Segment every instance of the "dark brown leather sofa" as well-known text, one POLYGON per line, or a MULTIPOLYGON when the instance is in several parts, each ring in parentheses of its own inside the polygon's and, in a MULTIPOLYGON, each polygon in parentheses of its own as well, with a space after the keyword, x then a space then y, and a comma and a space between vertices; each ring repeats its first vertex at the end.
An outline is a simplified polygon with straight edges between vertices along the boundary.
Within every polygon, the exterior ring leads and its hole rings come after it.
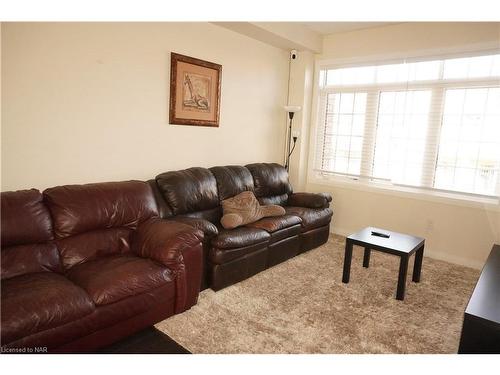
POLYGON ((329 227, 333 212, 329 207, 331 196, 327 194, 293 193, 286 170, 279 164, 256 163, 245 166, 221 166, 208 169, 196 167, 184 170, 162 173, 149 182, 155 193, 161 217, 167 219, 187 224, 204 232, 203 250, 204 254, 204 274, 202 288, 209 286, 214 290, 218 290, 247 278, 261 271, 326 242, 329 235, 329 227), (284 206, 287 214, 279 217, 265 218, 245 226, 229 230, 224 229, 220 224, 222 213, 221 201, 248 190, 253 191, 261 204, 276 204, 284 206))
POLYGON ((41 193, 35 189, 1 193, 1 346, 12 348, 47 347, 49 352, 83 352, 102 347, 175 314, 185 311, 197 302, 202 273, 202 232, 183 224, 159 219, 158 208, 149 184, 138 181, 62 186, 48 189, 41 193))

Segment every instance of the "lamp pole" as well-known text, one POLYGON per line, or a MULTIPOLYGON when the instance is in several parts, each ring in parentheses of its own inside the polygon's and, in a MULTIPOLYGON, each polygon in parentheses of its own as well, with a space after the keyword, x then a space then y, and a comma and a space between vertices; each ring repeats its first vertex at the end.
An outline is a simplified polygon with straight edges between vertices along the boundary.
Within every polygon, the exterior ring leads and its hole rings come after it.
POLYGON ((288 134, 287 141, 286 156, 287 154, 286 160, 285 167, 288 173, 289 169, 290 158, 291 152, 290 154, 291 139, 292 127, 292 123, 294 115, 294 112, 288 112, 289 117, 289 121, 288 134))
POLYGON ((298 106, 285 106, 285 110, 288 112, 289 120, 289 124, 286 136, 286 155, 285 168, 289 173, 290 163, 290 157, 292 154, 294 150, 297 137, 293 137, 293 147, 291 147, 292 133, 292 124, 293 118, 295 113, 300 111, 302 107, 298 106))

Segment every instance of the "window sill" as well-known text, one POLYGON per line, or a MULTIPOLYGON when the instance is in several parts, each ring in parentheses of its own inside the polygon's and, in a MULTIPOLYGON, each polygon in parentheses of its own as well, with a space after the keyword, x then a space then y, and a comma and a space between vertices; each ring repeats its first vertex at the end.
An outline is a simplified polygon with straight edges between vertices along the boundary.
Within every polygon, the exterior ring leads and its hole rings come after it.
POLYGON ((424 191, 417 188, 403 187, 387 184, 361 181, 346 177, 340 176, 318 176, 315 172, 311 172, 307 183, 326 186, 333 186, 341 188, 383 194, 397 197, 414 199, 428 201, 445 204, 474 208, 478 208, 494 212, 500 212, 500 203, 498 199, 494 199, 468 196, 457 193, 451 193, 436 191, 424 191))

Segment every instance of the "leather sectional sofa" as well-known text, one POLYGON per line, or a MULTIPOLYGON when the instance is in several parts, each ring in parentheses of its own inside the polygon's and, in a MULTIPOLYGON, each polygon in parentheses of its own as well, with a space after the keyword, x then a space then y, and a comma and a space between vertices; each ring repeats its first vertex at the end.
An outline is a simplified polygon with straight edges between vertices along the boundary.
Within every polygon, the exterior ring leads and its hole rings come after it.
POLYGON ((42 194, 36 189, 1 193, 1 200, 1 346, 10 348, 47 350, 51 352, 80 352, 89 351, 109 344, 177 313, 182 312, 196 304, 201 280, 202 260, 201 242, 203 234, 189 226, 159 219, 155 200, 148 183, 137 181, 64 186, 47 189, 42 194))
POLYGON ((204 274, 202 288, 209 286, 214 290, 218 290, 245 279, 261 271, 326 242, 329 235, 329 226, 332 216, 332 210, 328 207, 332 197, 327 194, 293 193, 286 170, 281 165, 272 163, 258 163, 245 166, 221 166, 208 169, 197 167, 184 170, 162 173, 149 182, 155 192, 161 217, 187 224, 204 232, 204 274), (220 225, 222 210, 221 202, 244 191, 253 191, 261 204, 276 204, 284 206, 287 215, 262 219, 254 223, 228 230, 220 225))
POLYGON ((105 346, 170 316, 182 312, 196 304, 200 288, 210 287, 217 290, 245 279, 259 272, 327 241, 332 213, 329 204, 331 197, 325 194, 293 193, 286 170, 279 164, 259 164, 188 169, 163 173, 148 182, 134 181, 62 186, 47 189, 42 193, 35 189, 1 193, 1 346, 11 348, 46 347, 49 352, 86 352, 105 346), (280 204, 286 209, 286 215, 262 219, 254 223, 230 230, 220 227, 221 201, 247 190, 253 191, 261 204, 280 204))

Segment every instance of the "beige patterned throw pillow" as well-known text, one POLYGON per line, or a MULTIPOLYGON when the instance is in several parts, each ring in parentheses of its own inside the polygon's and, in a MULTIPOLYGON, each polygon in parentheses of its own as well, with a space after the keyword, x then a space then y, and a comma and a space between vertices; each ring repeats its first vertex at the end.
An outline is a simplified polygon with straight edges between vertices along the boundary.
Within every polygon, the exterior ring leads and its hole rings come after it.
POLYGON ((261 206, 252 191, 245 191, 231 198, 222 201, 223 212, 223 216, 221 219, 222 226, 227 229, 231 229, 257 221, 264 217, 285 215, 285 211, 283 207, 276 205, 269 205, 261 206))

